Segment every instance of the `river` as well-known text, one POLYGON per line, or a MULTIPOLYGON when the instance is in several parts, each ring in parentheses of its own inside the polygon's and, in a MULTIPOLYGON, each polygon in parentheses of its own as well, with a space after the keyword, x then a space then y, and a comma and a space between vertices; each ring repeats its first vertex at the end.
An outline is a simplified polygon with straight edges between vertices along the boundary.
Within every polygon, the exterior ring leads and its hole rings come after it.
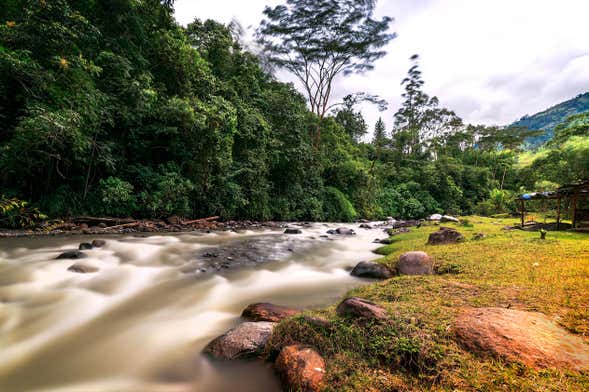
POLYGON ((106 246, 84 251, 89 257, 78 261, 85 265, 100 268, 97 272, 84 274, 67 271, 77 260, 55 260, 61 252, 77 248, 79 243, 97 238, 77 236, 0 239, 0 392, 122 392, 281 391, 280 386, 270 365, 259 361, 220 363, 209 360, 200 353, 208 342, 240 322, 240 313, 249 303, 266 302, 303 308, 319 307, 334 303, 349 290, 367 282, 350 276, 349 271, 358 261, 375 259, 373 239, 387 237, 380 229, 367 230, 351 225, 358 235, 321 237, 329 229, 338 226, 316 223, 302 228, 303 234, 287 235, 278 230, 158 235, 123 235, 104 237, 106 246))

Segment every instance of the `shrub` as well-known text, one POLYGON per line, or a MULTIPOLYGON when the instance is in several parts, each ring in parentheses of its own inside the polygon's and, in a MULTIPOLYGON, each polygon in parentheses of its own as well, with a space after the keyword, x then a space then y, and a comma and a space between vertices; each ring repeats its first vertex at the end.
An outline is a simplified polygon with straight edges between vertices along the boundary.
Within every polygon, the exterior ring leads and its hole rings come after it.
POLYGON ((324 191, 324 198, 323 207, 324 219, 328 221, 333 221, 348 222, 352 221, 356 218, 357 214, 352 204, 344 194, 336 188, 332 187, 326 187, 324 191))
POLYGON ((194 184, 180 174, 178 168, 174 165, 162 165, 151 180, 147 190, 141 193, 139 198, 146 215, 154 217, 164 217, 172 215, 190 215, 192 212, 191 204, 192 194, 195 188, 194 184))
POLYGON ((134 187, 129 183, 117 177, 109 177, 106 179, 101 179, 99 182, 99 196, 102 210, 104 214, 114 216, 131 216, 136 210, 136 198, 133 192, 134 187))
POLYGON ((14 229, 19 228, 24 228, 32 226, 38 221, 48 218, 36 208, 30 207, 27 202, 16 198, 10 198, 0 195, 0 227, 5 227, 14 229))

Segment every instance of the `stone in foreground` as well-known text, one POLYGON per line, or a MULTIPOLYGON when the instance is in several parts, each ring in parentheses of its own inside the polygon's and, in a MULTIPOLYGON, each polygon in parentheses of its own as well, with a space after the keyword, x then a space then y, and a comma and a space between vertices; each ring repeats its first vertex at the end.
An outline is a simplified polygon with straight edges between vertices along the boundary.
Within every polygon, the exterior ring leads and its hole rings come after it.
POLYGON ((99 271, 99 268, 85 264, 78 263, 71 265, 68 269, 68 271, 78 273, 93 273, 99 271))
POLYGON ((230 330, 223 335, 218 337, 208 344, 204 351, 216 359, 223 360, 232 360, 236 359, 256 356, 262 353, 271 335, 276 323, 268 322, 245 322, 230 330))
POLYGON ((67 251, 60 254, 56 259, 80 259, 85 258, 88 256, 86 254, 78 250, 70 250, 72 251, 67 251))
POLYGON ((382 264, 374 262, 369 262, 363 261, 358 263, 351 272, 351 275, 364 278, 381 279, 388 279, 393 277, 394 273, 386 266, 382 264))
POLYGON ((350 316, 359 318, 383 320, 387 318, 387 311, 374 303, 364 299, 356 297, 350 297, 341 302, 337 307, 336 311, 339 316, 350 316))
POLYGON ((301 313, 301 311, 296 309, 290 308, 269 303, 257 303, 247 306, 243 311, 241 316, 251 321, 257 321, 278 322, 284 319, 301 313))
POLYGON ((518 362, 535 369, 550 368, 569 369, 579 371, 589 371, 589 345, 580 337, 572 334, 559 326, 543 314, 539 313, 500 308, 470 308, 462 311, 456 320, 455 333, 458 340, 470 350, 486 354, 490 354, 511 362, 518 362))
POLYGON ((414 251, 410 252, 407 252, 401 255, 397 263, 397 270, 400 275, 429 275, 433 274, 433 261, 431 257, 426 253, 421 251, 414 251))
POLYGON ((324 386, 325 366, 325 361, 316 351, 309 347, 301 345, 291 345, 283 348, 280 353, 276 361, 275 366, 283 381, 287 390, 306 392, 313 392, 323 390, 324 386))
POLYGON ((430 234, 427 244, 432 245, 451 244, 458 243, 464 241, 464 236, 460 233, 454 229, 445 227, 440 227, 440 230, 430 234))

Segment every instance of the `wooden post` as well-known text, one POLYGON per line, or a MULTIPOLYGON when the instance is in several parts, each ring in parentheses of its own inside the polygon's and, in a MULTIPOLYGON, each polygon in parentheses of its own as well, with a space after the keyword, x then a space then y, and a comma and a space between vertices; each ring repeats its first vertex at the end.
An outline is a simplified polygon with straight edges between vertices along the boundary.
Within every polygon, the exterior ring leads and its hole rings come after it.
POLYGON ((522 229, 524 228, 525 218, 525 202, 522 198, 520 201, 521 211, 521 225, 522 229))
POLYGON ((557 230, 560 230, 561 209, 561 196, 559 195, 557 199, 557 230))
POLYGON ((577 220, 577 201, 578 193, 575 193, 573 197, 573 206, 572 223, 572 227, 573 229, 576 228, 577 220))

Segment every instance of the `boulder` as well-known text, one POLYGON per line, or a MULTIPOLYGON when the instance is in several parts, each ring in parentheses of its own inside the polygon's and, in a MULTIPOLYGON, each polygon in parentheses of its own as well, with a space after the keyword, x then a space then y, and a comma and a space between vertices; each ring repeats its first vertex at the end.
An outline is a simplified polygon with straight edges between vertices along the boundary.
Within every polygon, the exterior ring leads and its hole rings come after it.
POLYGON ((385 245, 389 245, 393 243, 393 238, 384 238, 386 239, 379 240, 378 243, 385 245))
POLYGON ((89 250, 93 248, 92 244, 90 243, 81 243, 78 248, 80 250, 89 250))
POLYGON ((427 218, 427 220, 432 221, 440 221, 442 219, 442 215, 440 214, 433 214, 427 218))
POLYGON ((363 261, 358 263, 351 272, 351 275, 359 277, 377 279, 387 279, 391 278, 394 274, 388 267, 382 264, 374 262, 369 262, 363 261))
POLYGON ((432 245, 449 244, 458 243, 464 241, 464 236, 456 230, 451 228, 444 227, 440 227, 439 231, 431 233, 428 240, 427 244, 432 245))
POLYGON ((256 303, 248 306, 244 309, 241 316, 251 321, 259 321, 278 322, 284 319, 301 313, 301 311, 296 309, 281 306, 268 303, 256 303))
POLYGON ((337 235, 354 235, 356 234, 353 229, 347 228, 345 227, 341 227, 334 230, 328 230, 327 232, 328 234, 337 235))
POLYGON ((86 254, 78 250, 70 250, 72 251, 67 251, 60 254, 56 259, 80 259, 85 258, 88 256, 86 254))
POLYGON ((93 240, 92 242, 92 246, 96 248, 98 248, 102 247, 106 245, 106 241, 104 240, 93 240))
POLYGON ((324 390, 324 378, 326 370, 325 362, 321 355, 311 348, 307 346, 299 345, 291 345, 283 348, 280 352, 275 363, 275 368, 280 375, 287 390, 306 392, 314 392, 324 390))
POLYGON ((463 310, 458 316, 455 323, 455 334, 460 343, 470 350, 484 354, 490 354, 508 361, 521 363, 535 369, 550 368, 569 369, 579 371, 589 371, 589 346, 580 336, 574 335, 559 326, 544 314, 503 308, 469 308, 463 310))
POLYGON ((69 271, 77 273, 93 273, 99 271, 99 268, 92 266, 84 264, 77 263, 72 265, 68 268, 68 272, 69 271))
POLYGON ((302 234, 302 230, 295 228, 286 228, 284 232, 284 234, 302 234))
POLYGON ((387 314, 386 310, 372 302, 358 297, 350 297, 341 302, 337 307, 336 311, 339 316, 350 316, 359 318, 383 320, 387 318, 387 314))
POLYGON ((397 270, 399 274, 404 275, 429 275, 433 274, 433 260, 427 253, 419 251, 414 251, 410 252, 407 252, 401 255, 397 263, 397 270))
POLYGON ((443 222, 452 222, 459 223, 459 219, 458 218, 447 215, 442 215, 440 221, 443 222))
POLYGON ((373 228, 370 224, 366 223, 362 223, 359 227, 363 229, 371 229, 373 228))
POLYGON ((98 223, 97 227, 101 229, 107 228, 108 227, 106 223, 102 222, 98 223))
POLYGON ((245 322, 230 330, 223 335, 219 336, 207 345, 204 351, 213 357, 220 360, 230 360, 254 356, 261 354, 272 333, 276 323, 270 322, 245 322))

